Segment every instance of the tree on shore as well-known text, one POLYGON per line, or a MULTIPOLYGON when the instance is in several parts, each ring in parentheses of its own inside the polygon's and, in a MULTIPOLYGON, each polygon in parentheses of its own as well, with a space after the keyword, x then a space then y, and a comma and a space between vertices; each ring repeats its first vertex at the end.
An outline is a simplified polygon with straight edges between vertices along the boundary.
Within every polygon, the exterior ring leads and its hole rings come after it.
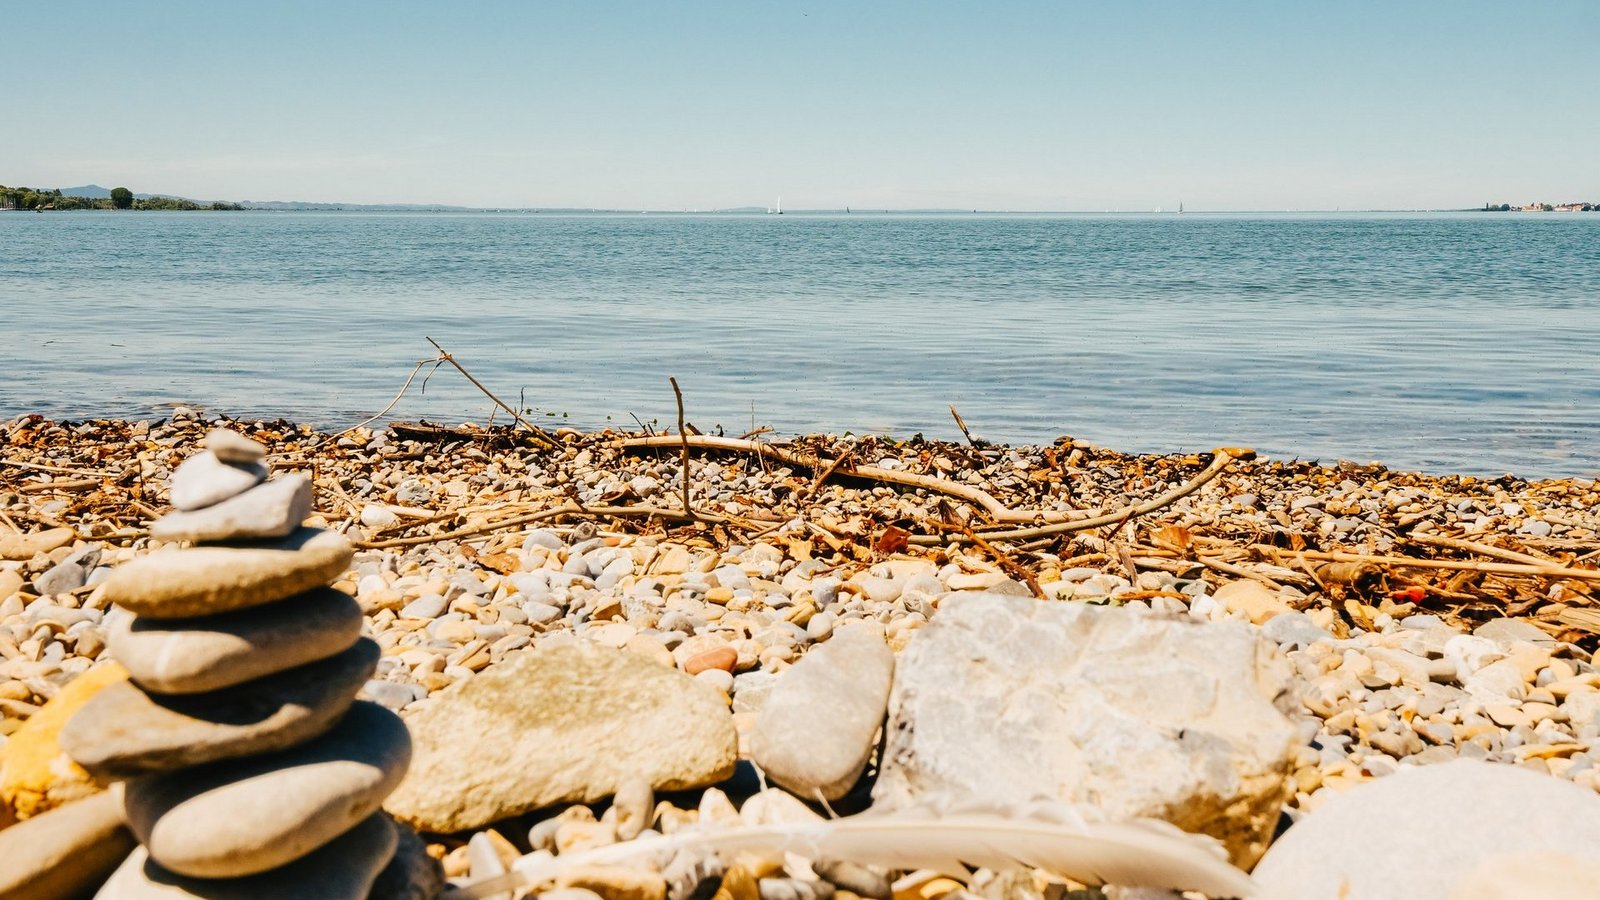
POLYGON ((132 207, 133 203, 133 195, 131 191, 124 187, 115 187, 110 192, 110 198, 115 209, 128 209, 132 207))

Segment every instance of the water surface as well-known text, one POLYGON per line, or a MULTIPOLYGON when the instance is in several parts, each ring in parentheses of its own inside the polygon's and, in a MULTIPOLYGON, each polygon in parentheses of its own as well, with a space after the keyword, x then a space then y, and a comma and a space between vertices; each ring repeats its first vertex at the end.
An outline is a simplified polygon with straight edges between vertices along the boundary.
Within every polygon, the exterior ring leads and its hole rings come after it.
MULTIPOLYGON (((1282 457, 1378 460, 1399 468, 1534 476, 1592 475, 1600 470, 1600 214, 1417 214, 1013 216, 78 212, 0 215, 0 349, 11 364, 0 386, 0 417, 34 411, 57 417, 150 416, 181 402, 242 416, 289 417, 342 428, 385 406, 434 337, 505 398, 578 426, 674 419, 670 374, 684 386, 691 422, 741 434, 754 424, 787 433, 821 430, 957 436, 946 406, 955 404, 975 431, 995 440, 1042 442, 1066 434, 1127 450, 1162 451, 1245 444, 1282 457)), ((399 403, 396 417, 485 421, 489 401, 448 368, 399 403)))

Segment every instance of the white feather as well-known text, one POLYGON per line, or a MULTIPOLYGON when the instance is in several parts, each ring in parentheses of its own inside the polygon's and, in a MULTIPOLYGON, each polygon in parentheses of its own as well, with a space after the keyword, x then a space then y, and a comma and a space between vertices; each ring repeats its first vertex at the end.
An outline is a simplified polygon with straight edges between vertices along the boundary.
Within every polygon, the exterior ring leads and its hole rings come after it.
POLYGON ((974 810, 939 812, 921 809, 860 815, 811 823, 686 830, 670 836, 642 839, 557 857, 523 857, 507 875, 463 885, 448 895, 449 900, 474 900, 510 890, 552 883, 567 867, 619 863, 654 854, 663 856, 685 849, 709 853, 775 855, 789 852, 809 859, 859 863, 898 869, 929 869, 957 875, 969 874, 971 866, 997 870, 1021 866, 1042 868, 1089 885, 1109 884, 1199 891, 1215 898, 1252 896, 1251 878, 1229 863, 1220 845, 1211 838, 1186 833, 1167 823, 1150 819, 1122 822, 1097 821, 1094 813, 1051 803, 1013 812, 974 810))

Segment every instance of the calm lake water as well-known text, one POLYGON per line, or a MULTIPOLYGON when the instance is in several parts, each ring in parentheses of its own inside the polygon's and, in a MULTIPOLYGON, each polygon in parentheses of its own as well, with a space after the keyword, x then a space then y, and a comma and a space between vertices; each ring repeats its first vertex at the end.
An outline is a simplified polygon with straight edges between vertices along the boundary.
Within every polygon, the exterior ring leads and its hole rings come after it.
MULTIPOLYGON (((1003 216, 647 215, 74 212, 0 215, 0 349, 10 363, 0 384, 0 417, 34 411, 56 417, 153 416, 180 402, 246 417, 289 417, 342 428, 384 407, 435 338, 500 395, 579 427, 675 418, 669 374, 684 387, 690 420, 703 429, 883 432, 958 437, 946 407, 953 402, 975 432, 997 440, 1043 442, 1065 434, 1126 450, 1163 451, 1246 444, 1280 457, 1379 460, 1398 468, 1534 476, 1595 475, 1600 463, 1600 214, 1420 214, 1003 216)), ((448 367, 414 386, 393 416, 484 422, 490 403, 448 367)))

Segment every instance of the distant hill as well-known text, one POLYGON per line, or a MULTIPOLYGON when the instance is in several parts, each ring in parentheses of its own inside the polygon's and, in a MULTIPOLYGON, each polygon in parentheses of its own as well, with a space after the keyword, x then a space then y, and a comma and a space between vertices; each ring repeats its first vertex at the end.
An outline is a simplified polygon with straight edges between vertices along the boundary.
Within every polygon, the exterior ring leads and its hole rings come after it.
MULTIPOLYGON (((65 196, 74 196, 95 199, 108 199, 111 194, 111 189, 99 185, 92 184, 74 187, 64 187, 57 189, 65 196)), ((182 197, 172 194, 135 193, 133 196, 138 199, 166 198, 188 200, 199 203, 191 198, 182 197)))
POLYGON ((106 199, 110 197, 111 189, 96 185, 86 185, 82 186, 58 188, 64 196, 77 196, 98 199, 106 199))

